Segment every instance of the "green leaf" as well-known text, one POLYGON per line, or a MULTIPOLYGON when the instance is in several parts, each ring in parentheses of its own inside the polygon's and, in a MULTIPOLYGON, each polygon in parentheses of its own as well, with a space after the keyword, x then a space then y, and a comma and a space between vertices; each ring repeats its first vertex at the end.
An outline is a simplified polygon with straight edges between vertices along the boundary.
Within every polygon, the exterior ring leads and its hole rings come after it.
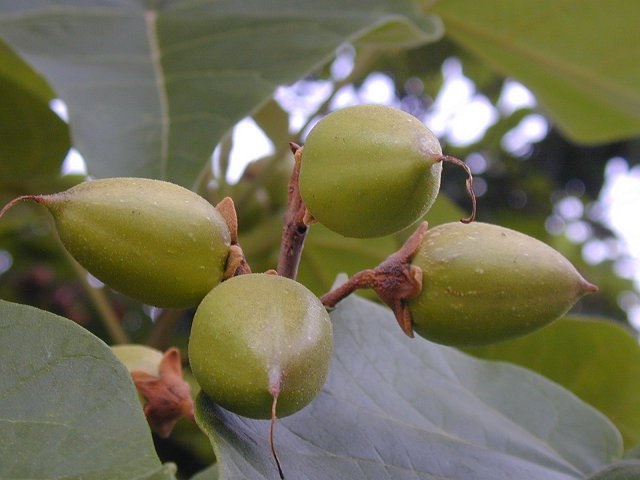
POLYGON ((46 102, 54 98, 55 94, 44 78, 36 72, 26 63, 7 45, 0 41, 0 77, 17 85, 20 85, 24 90, 46 102))
POLYGON ((514 0, 507 2, 499 0, 448 0, 435 3, 432 11, 442 17, 448 36, 504 75, 516 78, 535 93, 539 101, 566 134, 574 140, 586 143, 608 142, 640 134, 640 48, 640 31, 637 27, 637 20, 640 16, 640 4, 635 0, 617 0, 613 2, 604 2, 597 0, 514 0))
POLYGON ((253 118, 256 123, 262 130, 269 139, 273 142, 274 146, 282 151, 289 151, 288 141, 290 137, 289 128, 289 116, 279 103, 272 99, 267 102, 258 110, 253 113, 253 118))
MULTIPOLYGON (((420 338, 410 339, 403 335, 388 309, 356 297, 350 297, 339 304, 331 314, 334 325, 335 353, 329 378, 321 394, 305 409, 277 422, 275 443, 286 477, 318 480, 340 478, 357 480, 374 478, 559 480, 582 479, 618 459, 621 453, 621 438, 615 427, 601 414, 561 387, 538 375, 513 365, 480 361, 451 348, 434 344, 420 338)), ((269 422, 246 419, 223 410, 202 396, 197 398, 196 419, 210 437, 219 463, 220 479, 265 479, 275 477, 275 466, 268 447, 269 422)))
POLYGON ((156 456, 150 434, 129 373, 102 341, 71 321, 31 307, 0 301, 0 351, 4 352, 0 367, 0 430, 2 437, 0 444, 0 478, 5 480, 22 479, 108 480, 175 480, 172 465, 162 465, 156 456))
POLYGON ((386 41, 421 43, 437 39, 442 33, 438 22, 423 12, 417 3, 406 0, 350 1, 336 0, 293 2, 278 0, 222 0, 155 2, 123 1, 119 2, 60 0, 53 4, 48 0, 23 1, 11 0, 0 3, 0 36, 44 74, 68 106, 74 146, 85 156, 91 174, 98 177, 130 175, 164 179, 192 187, 207 163, 216 143, 231 126, 268 100, 277 86, 295 81, 330 59, 337 47, 378 29, 385 29, 386 41))
POLYGON ((0 149, 0 188, 15 195, 33 193, 48 193, 51 188, 50 184, 61 176, 61 166, 70 146, 68 126, 49 108, 48 103, 38 96, 0 75, 0 149))
POLYGON ((579 316, 568 316, 535 333, 510 341, 485 347, 467 348, 467 352, 485 359, 508 361, 531 369, 562 385, 607 415, 621 431, 628 448, 640 443, 640 346, 636 338, 623 327, 611 321, 579 316))
POLYGON ((0 41, 0 139, 0 189, 12 196, 31 193, 46 193, 51 191, 53 181, 60 177, 62 163, 70 147, 70 141, 68 127, 48 106, 54 94, 43 78, 26 64, 11 50, 0 41))

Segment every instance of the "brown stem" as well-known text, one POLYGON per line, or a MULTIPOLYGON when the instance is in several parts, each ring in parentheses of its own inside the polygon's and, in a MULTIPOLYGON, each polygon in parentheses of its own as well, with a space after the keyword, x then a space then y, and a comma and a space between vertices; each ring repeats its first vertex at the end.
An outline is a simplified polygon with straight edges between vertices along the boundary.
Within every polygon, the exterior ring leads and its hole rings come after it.
POLYGON ((279 275, 293 279, 296 278, 301 256, 309 226, 305 221, 306 208, 299 193, 298 181, 303 148, 291 142, 291 149, 294 154, 295 163, 289 183, 288 188, 288 194, 287 211, 285 215, 280 254, 278 262, 277 271, 279 275))
POLYGON ((278 392, 272 392, 273 398, 271 413, 271 417, 269 433, 269 440, 271 452, 277 467, 280 479, 284 480, 284 475, 282 467, 275 447, 275 428, 277 421, 277 408, 278 392))
POLYGON ((370 288, 374 287, 376 271, 373 269, 369 269, 357 273, 350 278, 344 283, 333 290, 320 297, 320 299, 324 306, 328 308, 333 308, 338 303, 356 290, 366 288, 370 288))
POLYGON ((459 220, 463 223, 470 223, 474 221, 476 216, 477 206, 477 202, 475 194, 473 190, 473 176, 471 171, 468 165, 464 161, 452 156, 444 155, 439 158, 445 162, 454 164, 464 169, 467 173, 466 188, 472 203, 472 212, 470 216, 459 220))

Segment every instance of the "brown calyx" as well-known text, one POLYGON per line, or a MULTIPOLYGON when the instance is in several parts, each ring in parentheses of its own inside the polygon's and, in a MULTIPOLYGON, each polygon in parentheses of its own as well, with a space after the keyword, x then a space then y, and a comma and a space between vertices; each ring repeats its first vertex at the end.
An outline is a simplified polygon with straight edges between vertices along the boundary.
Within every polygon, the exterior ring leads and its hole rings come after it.
POLYGON ((237 214, 232 197, 224 197, 215 207, 224 219, 229 229, 231 243, 228 257, 226 262, 225 271, 222 278, 225 280, 234 276, 249 273, 251 273, 251 269, 248 263, 241 247, 238 242, 238 225, 237 214))
POLYGON ((146 400, 144 412, 148 422, 152 428, 160 437, 165 438, 169 436, 178 419, 184 417, 194 421, 194 406, 189 384, 183 379, 182 366, 179 349, 172 347, 165 352, 159 366, 159 375, 153 375, 141 370, 135 370, 130 373, 139 392, 146 400))
POLYGON ((422 287, 422 270, 418 267, 411 264, 411 260, 420 246, 428 227, 427 222, 423 222, 407 240, 399 250, 391 255, 375 268, 358 272, 343 284, 321 297, 322 304, 331 309, 341 300, 358 289, 367 288, 373 289, 383 302, 391 308, 403 332, 409 337, 413 337, 413 321, 408 306, 408 301, 420 294, 422 287))

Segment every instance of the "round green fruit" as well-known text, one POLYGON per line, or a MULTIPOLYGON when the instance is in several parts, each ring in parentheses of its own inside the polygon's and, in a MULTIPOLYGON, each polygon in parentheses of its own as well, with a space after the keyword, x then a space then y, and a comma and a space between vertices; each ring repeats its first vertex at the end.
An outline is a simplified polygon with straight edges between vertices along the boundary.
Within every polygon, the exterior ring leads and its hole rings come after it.
POLYGON ((265 274, 246 274, 231 278, 213 289, 204 299, 196 311, 189 340, 189 355, 191 368, 203 392, 222 407, 241 415, 253 418, 272 418, 273 397, 277 397, 277 415, 281 417, 297 412, 316 397, 325 382, 329 367, 333 344, 331 322, 321 301, 304 286, 288 278, 265 274))
POLYGON ((429 129, 413 116, 397 109, 382 105, 359 105, 332 112, 317 123, 310 132, 303 148, 299 179, 300 194, 306 207, 315 219, 330 229, 345 236, 361 238, 383 236, 406 228, 425 214, 433 204, 439 191, 442 166, 442 151, 439 142, 429 129))
POLYGON ((542 327, 562 316, 585 294, 596 291, 597 287, 586 281, 566 258, 547 245, 531 237, 509 229, 489 224, 476 222, 465 224, 456 222, 439 226, 428 231, 411 262, 423 271, 422 292, 409 302, 414 331, 425 338, 440 343, 459 346, 488 344, 516 337, 542 327))
POLYGON ((155 306, 177 308, 195 305, 222 279, 230 246, 230 231, 222 216, 210 203, 193 192, 177 185, 157 180, 136 178, 114 178, 89 181, 57 194, 25 197, 44 205, 53 215, 59 236, 64 246, 74 258, 99 280, 126 295, 155 306))

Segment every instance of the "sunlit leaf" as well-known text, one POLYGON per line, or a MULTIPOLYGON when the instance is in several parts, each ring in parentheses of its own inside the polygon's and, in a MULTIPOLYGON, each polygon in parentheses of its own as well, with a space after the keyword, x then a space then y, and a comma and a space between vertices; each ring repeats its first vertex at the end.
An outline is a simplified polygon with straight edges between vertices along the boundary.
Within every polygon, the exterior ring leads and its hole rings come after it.
POLYGON ((506 2, 499 0, 444 0, 434 3, 432 11, 442 17, 447 35, 504 75, 516 78, 535 93, 540 103, 567 135, 580 142, 589 143, 605 142, 635 136, 640 133, 640 68, 640 31, 637 27, 637 20, 640 16, 640 3, 634 0, 618 0, 606 2, 595 0, 513 0, 506 2))

